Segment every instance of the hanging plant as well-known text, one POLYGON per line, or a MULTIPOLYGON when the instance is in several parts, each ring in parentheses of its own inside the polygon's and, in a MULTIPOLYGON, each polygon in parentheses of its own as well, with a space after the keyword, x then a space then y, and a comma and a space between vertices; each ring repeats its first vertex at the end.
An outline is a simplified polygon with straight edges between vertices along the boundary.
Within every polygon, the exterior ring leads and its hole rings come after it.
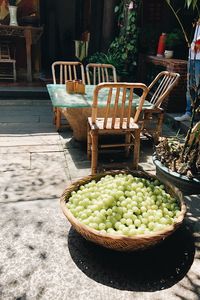
POLYGON ((118 17, 119 34, 111 44, 108 51, 116 54, 118 60, 123 64, 124 68, 123 73, 129 74, 128 73, 133 74, 133 70, 136 66, 138 47, 138 36, 137 19, 137 15, 138 1, 122 0, 119 5, 115 7, 115 12, 117 13, 118 17))

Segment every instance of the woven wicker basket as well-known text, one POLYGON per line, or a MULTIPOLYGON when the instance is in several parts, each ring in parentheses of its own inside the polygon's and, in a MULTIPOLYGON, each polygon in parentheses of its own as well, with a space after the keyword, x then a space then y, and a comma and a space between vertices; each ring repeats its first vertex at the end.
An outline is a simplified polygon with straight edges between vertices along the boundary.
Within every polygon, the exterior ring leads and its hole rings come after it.
POLYGON ((147 179, 151 180, 154 179, 158 179, 154 176, 140 171, 123 171, 114 171, 106 172, 101 174, 91 175, 77 181, 72 184, 66 189, 61 197, 60 202, 63 212, 69 221, 76 230, 78 232, 85 238, 95 243, 110 249, 121 251, 132 251, 149 247, 154 245, 160 241, 164 240, 168 236, 174 232, 182 223, 186 212, 186 207, 183 200, 183 196, 181 192, 176 188, 170 184, 165 184, 166 189, 169 194, 178 199, 180 206, 181 212, 176 222, 172 225, 168 225, 165 230, 155 232, 151 234, 146 234, 129 237, 121 235, 103 234, 98 231, 87 226, 83 224, 73 216, 73 215, 69 210, 66 205, 70 196, 72 191, 77 191, 81 185, 85 184, 93 180, 97 181, 106 175, 115 175, 120 173, 127 174, 132 174, 133 176, 147 179))

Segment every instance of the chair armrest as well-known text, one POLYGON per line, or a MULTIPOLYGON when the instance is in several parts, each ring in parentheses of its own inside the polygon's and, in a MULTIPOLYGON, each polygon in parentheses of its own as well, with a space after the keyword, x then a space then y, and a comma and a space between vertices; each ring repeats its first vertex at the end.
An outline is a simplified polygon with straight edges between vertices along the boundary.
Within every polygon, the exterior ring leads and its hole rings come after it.
POLYGON ((157 115, 157 116, 161 115, 160 116, 159 118, 163 118, 164 112, 165 111, 161 108, 145 108, 143 111, 142 119, 140 121, 144 122, 146 119, 146 121, 152 119, 153 117, 153 115, 157 115))
POLYGON ((155 113, 153 114, 158 113, 156 114, 164 113, 164 109, 159 107, 153 108, 152 106, 151 108, 147 108, 143 109, 143 113, 146 114, 152 114, 155 113))

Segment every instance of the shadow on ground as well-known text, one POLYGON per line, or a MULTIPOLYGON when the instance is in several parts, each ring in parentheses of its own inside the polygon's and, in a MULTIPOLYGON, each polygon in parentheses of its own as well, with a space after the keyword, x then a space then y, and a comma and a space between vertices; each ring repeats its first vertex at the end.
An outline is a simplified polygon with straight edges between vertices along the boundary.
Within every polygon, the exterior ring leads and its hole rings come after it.
POLYGON ((146 250, 129 253, 116 252, 96 245, 83 239, 73 228, 70 229, 68 241, 68 245, 71 256, 76 264, 87 276, 100 283, 120 290, 152 292, 166 289, 172 286, 182 279, 188 272, 193 262, 195 251, 194 241, 191 233, 184 224, 182 227, 164 241, 158 245, 146 250))
MULTIPOLYGON (((133 152, 131 149, 128 157, 125 156, 125 152, 123 147, 118 148, 108 149, 99 151, 98 156, 98 168, 99 172, 111 169, 126 169, 132 167, 133 157, 133 152)), ((62 138, 68 140, 64 144, 64 148, 67 155, 70 155, 70 158, 77 169, 90 168, 90 161, 87 157, 87 146, 86 142, 80 142, 76 141, 73 137, 71 139, 66 137, 66 135, 62 134, 62 138)), ((152 161, 149 160, 152 155, 153 151, 153 145, 151 140, 141 140, 140 164, 143 164, 145 169, 152 169, 152 161)), ((107 137, 104 140, 105 144, 108 143, 116 143, 116 137, 107 137)), ((123 138, 119 137, 120 139, 117 143, 123 142, 123 138)))

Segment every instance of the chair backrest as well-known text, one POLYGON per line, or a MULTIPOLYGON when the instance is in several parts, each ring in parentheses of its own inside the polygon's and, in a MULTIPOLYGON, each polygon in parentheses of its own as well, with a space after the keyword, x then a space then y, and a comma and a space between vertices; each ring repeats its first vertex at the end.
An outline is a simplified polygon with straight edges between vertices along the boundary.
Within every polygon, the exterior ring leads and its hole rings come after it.
POLYGON ((76 80, 80 79, 85 85, 85 78, 84 69, 83 65, 79 62, 58 61, 57 61, 52 64, 52 69, 53 83, 56 84, 56 83, 63 84, 68 80, 76 80))
POLYGON ((134 96, 138 98, 138 96, 134 94, 135 90, 142 92, 137 107, 134 118, 134 122, 137 122, 145 100, 145 98, 148 92, 148 89, 146 85, 141 83, 101 83, 95 87, 93 96, 92 113, 92 122, 94 125, 98 116, 98 98, 99 94, 103 89, 106 90, 107 101, 106 110, 104 118, 104 130, 107 126, 108 119, 112 118, 111 124, 111 128, 115 127, 116 118, 120 119, 119 126, 122 130, 123 120, 126 119, 127 123, 127 128, 129 128, 131 115, 132 115, 132 105, 134 100, 134 96))
POLYGON ((10 50, 9 45, 5 43, 1 43, 3 44, 0 44, 0 59, 9 59, 7 60, 11 59, 10 50))
POLYGON ((148 87, 150 92, 151 94, 152 92, 152 96, 150 100, 150 101, 153 105, 154 108, 159 107, 166 98, 177 83, 180 76, 180 74, 166 71, 163 71, 159 73, 148 87))
POLYGON ((91 84, 95 85, 104 82, 117 82, 117 79, 116 70, 114 66, 110 64, 109 64, 90 63, 86 65, 86 72, 87 80, 87 84, 91 84))

